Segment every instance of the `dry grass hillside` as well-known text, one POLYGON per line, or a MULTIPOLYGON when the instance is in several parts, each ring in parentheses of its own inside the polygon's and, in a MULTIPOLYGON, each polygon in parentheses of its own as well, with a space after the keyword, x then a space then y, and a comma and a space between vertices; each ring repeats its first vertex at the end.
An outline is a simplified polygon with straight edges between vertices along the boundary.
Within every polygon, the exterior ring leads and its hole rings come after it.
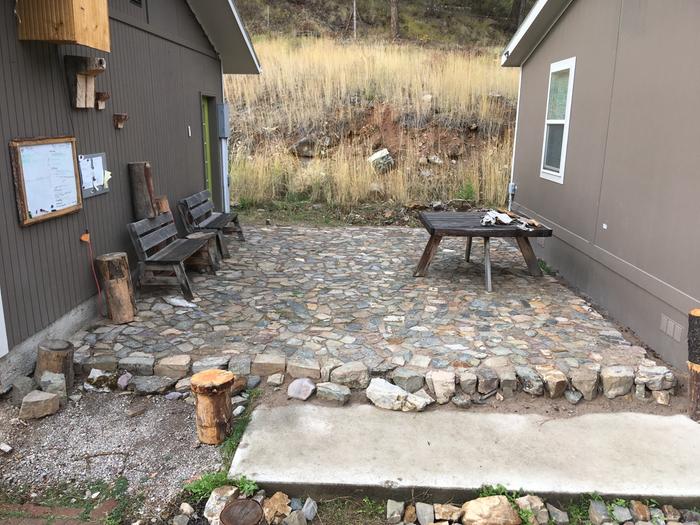
POLYGON ((311 201, 346 207, 373 200, 401 204, 458 198, 500 205, 505 199, 510 166, 512 134, 517 87, 517 72, 499 68, 498 47, 476 50, 438 49, 405 44, 344 42, 328 38, 268 38, 255 41, 264 70, 261 76, 227 77, 227 95, 232 108, 231 179, 235 194, 242 204, 259 205, 275 201, 311 201), (387 148, 396 162, 394 170, 377 174, 366 158, 381 148, 387 148))

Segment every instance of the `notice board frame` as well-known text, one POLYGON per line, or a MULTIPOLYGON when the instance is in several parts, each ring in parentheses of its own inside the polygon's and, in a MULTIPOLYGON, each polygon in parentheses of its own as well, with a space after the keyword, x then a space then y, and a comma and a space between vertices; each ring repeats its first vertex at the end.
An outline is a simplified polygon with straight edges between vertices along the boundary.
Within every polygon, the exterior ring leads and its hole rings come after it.
POLYGON ((76 138, 71 136, 45 138, 19 139, 12 140, 9 144, 12 172, 16 193, 16 199, 20 223, 24 227, 81 211, 83 206, 82 187, 77 156, 76 138), (47 144, 70 144, 72 150, 73 170, 76 192, 77 204, 37 216, 33 218, 28 207, 25 178, 21 157, 21 148, 28 146, 45 145, 47 144))

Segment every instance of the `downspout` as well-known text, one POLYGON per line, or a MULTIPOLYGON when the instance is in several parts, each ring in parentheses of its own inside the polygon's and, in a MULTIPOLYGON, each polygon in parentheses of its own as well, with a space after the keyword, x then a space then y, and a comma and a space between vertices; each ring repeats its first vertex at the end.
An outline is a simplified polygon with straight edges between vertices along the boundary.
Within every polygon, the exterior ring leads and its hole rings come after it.
POLYGON ((519 69, 518 93, 516 109, 516 118, 513 139, 513 143, 511 165, 511 171, 510 180, 508 188, 508 210, 511 211, 517 189, 517 185, 514 178, 515 173, 515 156, 517 141, 519 117, 521 92, 522 86, 522 71, 523 67, 522 64, 519 69))
POLYGON ((225 121, 220 128, 219 139, 220 137, 220 153, 222 173, 221 174, 222 179, 223 201, 223 212, 229 213, 231 208, 231 200, 229 182, 229 157, 228 153, 229 121, 229 113, 227 110, 227 104, 225 94, 225 86, 223 64, 220 58, 221 79, 222 108, 219 114, 225 121))

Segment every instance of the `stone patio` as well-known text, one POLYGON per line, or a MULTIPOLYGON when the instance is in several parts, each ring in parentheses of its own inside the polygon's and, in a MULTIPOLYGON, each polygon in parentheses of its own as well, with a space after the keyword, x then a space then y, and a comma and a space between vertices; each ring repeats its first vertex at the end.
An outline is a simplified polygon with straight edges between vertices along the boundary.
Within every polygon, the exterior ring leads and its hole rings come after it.
MULTIPOLYGON (((356 227, 334 228, 294 227, 259 227, 247 229, 247 242, 229 241, 233 256, 216 275, 191 275, 196 296, 194 308, 173 306, 163 299, 177 296, 178 289, 146 289, 139 295, 137 320, 127 325, 114 326, 104 322, 76 335, 77 359, 85 369, 115 367, 117 360, 132 357, 148 369, 150 361, 178 355, 190 355, 193 363, 210 355, 223 358, 215 364, 224 368, 229 357, 238 363, 262 353, 317 360, 362 361, 376 374, 405 364, 417 368, 449 369, 508 360, 515 365, 552 365, 566 373, 585 364, 639 364, 645 359, 643 349, 631 346, 618 329, 581 298, 549 276, 538 279, 530 276, 517 249, 501 239, 493 239, 492 250, 494 293, 484 291, 481 243, 475 243, 470 265, 464 261, 464 244, 453 238, 444 240, 426 279, 411 277, 426 240, 426 233, 419 229, 356 227)), ((142 367, 134 373, 148 374, 142 367)))

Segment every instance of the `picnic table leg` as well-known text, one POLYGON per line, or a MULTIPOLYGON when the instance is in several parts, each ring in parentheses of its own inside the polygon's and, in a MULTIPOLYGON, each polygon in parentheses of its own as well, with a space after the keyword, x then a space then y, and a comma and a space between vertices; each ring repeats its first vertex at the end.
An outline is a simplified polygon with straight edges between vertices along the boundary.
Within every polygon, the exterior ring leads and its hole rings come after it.
POLYGON ((239 219, 237 215, 232 221, 234 225, 234 230, 237 234, 238 240, 242 241, 246 241, 245 240, 244 234, 239 219))
POLYGON ((217 240, 217 244, 222 258, 224 259, 231 258, 230 253, 225 243, 225 239, 221 230, 216 230, 217 240))
POLYGON ((484 237, 484 260, 485 282, 487 292, 492 292, 491 266, 490 257, 490 237, 484 237))
POLYGON ((175 273, 180 285, 184 298, 189 301, 193 301, 194 297, 189 280, 186 273, 183 262, 178 264, 174 265, 174 269, 175 273))
POLYGON ((414 277, 424 277, 427 273, 428 268, 434 256, 443 236, 436 235, 432 235, 427 243, 417 267, 414 273, 414 277))
POLYGON ((466 262, 468 263, 470 262, 470 258, 472 246, 472 237, 468 236, 466 241, 465 258, 466 262))
POLYGON ((516 237, 516 240, 527 265, 530 275, 538 277, 543 275, 539 265, 538 260, 527 237, 516 237))

